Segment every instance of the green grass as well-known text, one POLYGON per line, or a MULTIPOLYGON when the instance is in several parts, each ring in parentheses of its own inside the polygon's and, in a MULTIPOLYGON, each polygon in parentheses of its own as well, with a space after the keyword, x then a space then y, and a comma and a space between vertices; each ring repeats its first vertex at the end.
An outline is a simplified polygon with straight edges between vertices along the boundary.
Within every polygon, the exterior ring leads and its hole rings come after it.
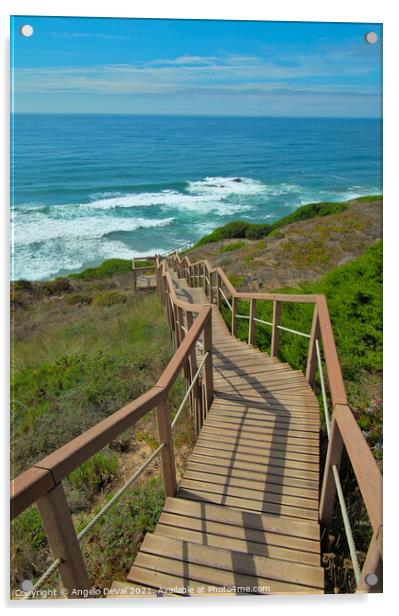
MULTIPOLYGON (((278 230, 286 225, 307 220, 314 218, 327 216, 344 212, 348 207, 348 202, 319 202, 304 205, 298 208, 294 211, 286 216, 271 224, 261 223, 257 224, 244 221, 232 221, 223 226, 216 229, 211 233, 203 237, 195 244, 195 248, 200 247, 207 244, 225 239, 235 239, 244 238, 252 240, 260 239, 267 236, 275 237, 279 237, 278 230)), ((362 202, 374 201, 378 201, 383 198, 378 195, 361 197, 355 200, 362 202)))
MULTIPOLYGON (((315 282, 304 285, 298 288, 275 290, 280 292, 293 293, 325 294, 327 300, 343 375, 350 392, 354 392, 358 389, 357 385, 363 373, 378 374, 382 369, 382 242, 377 242, 365 254, 351 262, 335 269, 315 282)), ((306 339, 281 331, 280 336, 280 358, 295 368, 304 370, 306 366, 308 343, 306 339)), ((282 308, 281 324, 290 328, 309 333, 311 328, 313 309, 313 305, 283 303, 282 308)), ((262 349, 269 352, 271 342, 270 327, 257 324, 255 343, 262 349)), ((268 321, 272 321, 272 302, 257 302, 257 317, 268 321)), ((243 320, 238 320, 238 336, 246 341, 248 333, 248 322, 243 320)), ((248 302, 240 301, 238 310, 242 314, 249 314, 248 302)), ((225 318, 230 325, 230 311, 224 309, 225 318)), ((365 398, 361 406, 365 405, 369 402, 365 398)))
POLYGON ((115 304, 122 304, 127 302, 129 298, 126 293, 122 293, 118 291, 103 291, 103 292, 96 294, 93 299, 93 305, 98 306, 112 306, 115 304))
POLYGON ((14 341, 11 391, 12 451, 12 471, 15 475, 104 418, 128 401, 137 397, 149 389, 158 379, 172 352, 168 329, 158 298, 153 294, 139 297, 133 304, 116 304, 109 306, 51 306, 55 313, 50 315, 44 302, 36 303, 30 308, 36 327, 26 335, 18 336, 18 327, 14 341))
POLYGON ((227 244, 226 244, 219 249, 219 253, 222 254, 237 250, 243 248, 246 244, 242 241, 237 241, 239 242, 234 242, 227 244))
POLYGON ((84 271, 77 273, 71 274, 67 277, 71 279, 80 279, 85 280, 89 279, 102 278, 127 273, 132 271, 132 264, 131 260, 127 260, 114 258, 105 261, 97 267, 85 269, 84 271))
POLYGON ((67 481, 72 488, 81 494, 87 508, 90 503, 92 498, 101 490, 105 488, 112 480, 116 476, 118 469, 118 459, 116 454, 107 449, 95 454, 71 473, 67 476, 67 481))
MULTIPOLYGON (((82 546, 89 574, 96 586, 108 588, 113 580, 124 581, 146 532, 152 532, 155 528, 164 503, 164 490, 159 477, 153 477, 134 485, 126 494, 99 522, 90 535, 90 540, 84 541, 82 546)), ((89 518, 83 514, 77 525, 79 530, 85 526, 89 518)), ((113 497, 111 492, 107 498, 113 497)))

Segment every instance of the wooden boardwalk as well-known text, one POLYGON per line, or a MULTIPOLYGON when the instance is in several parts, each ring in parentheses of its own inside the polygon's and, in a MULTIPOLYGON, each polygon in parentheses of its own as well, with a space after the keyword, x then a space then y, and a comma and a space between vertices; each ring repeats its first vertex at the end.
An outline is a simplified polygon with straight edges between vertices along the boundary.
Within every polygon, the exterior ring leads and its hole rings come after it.
MULTIPOLYGON (((127 578, 130 583, 153 595, 159 588, 166 589, 166 594, 287 593, 323 593, 324 573, 320 563, 320 534, 318 518, 319 490, 319 405, 314 393, 302 373, 231 336, 217 306, 212 306, 214 398, 175 498, 168 498, 154 533, 147 534, 127 578)), ((192 303, 210 304, 202 288, 190 288, 185 280, 173 275, 178 297, 192 303)))
POLYGON ((147 534, 126 580, 112 582, 110 597, 177 595, 323 593, 324 577, 320 562, 320 527, 327 533, 339 504, 353 569, 356 592, 382 592, 383 573, 382 474, 348 404, 325 295, 238 292, 222 269, 213 267, 206 261, 191 262, 175 253, 168 260, 155 256, 132 261, 134 291, 156 285, 169 326, 175 351, 155 386, 28 468, 10 483, 12 520, 36 504, 54 560, 32 586, 36 592, 57 570, 69 598, 93 588, 80 543, 157 457, 161 459, 162 475, 167 498, 155 532, 147 534), (134 427, 141 418, 154 410, 157 418, 159 446, 84 527, 77 533, 63 484, 70 474, 120 435, 134 427), (366 557, 361 569, 347 514, 340 476, 340 465, 344 450, 351 465, 373 531, 366 557), (198 437, 181 482, 177 487, 173 437, 173 428, 188 402, 198 437), (309 341, 305 375, 278 360, 280 330, 306 337, 309 341), (288 328, 281 323, 281 307, 288 303, 313 304, 313 318, 309 334, 288 328), (270 357, 235 338, 238 318, 248 319, 248 342, 255 342, 255 328, 261 324, 271 327, 270 357), (319 496, 319 405, 312 388, 319 374, 328 444, 319 496), (187 389, 173 420, 169 409, 169 396, 178 376, 183 375, 187 389), (255 315, 258 302, 272 303, 272 322, 263 321, 255 315), (218 308, 224 305, 230 309, 233 336, 228 330, 218 308), (243 301, 250 314, 239 314, 243 301))

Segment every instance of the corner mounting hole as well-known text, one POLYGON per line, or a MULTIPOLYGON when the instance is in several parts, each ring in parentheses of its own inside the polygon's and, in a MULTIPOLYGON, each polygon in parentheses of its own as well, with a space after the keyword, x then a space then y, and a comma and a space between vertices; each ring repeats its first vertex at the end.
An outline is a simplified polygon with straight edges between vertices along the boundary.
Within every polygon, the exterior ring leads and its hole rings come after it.
POLYGON ((370 573, 365 576, 365 581, 368 586, 374 586, 378 583, 378 579, 377 575, 373 573, 370 573))
POLYGON ((365 35, 365 41, 370 44, 374 44, 378 42, 378 36, 376 32, 372 31, 371 32, 367 32, 365 35))
POLYGON ((32 26, 29 24, 25 24, 21 26, 20 31, 21 35, 28 38, 32 36, 34 31, 32 26))

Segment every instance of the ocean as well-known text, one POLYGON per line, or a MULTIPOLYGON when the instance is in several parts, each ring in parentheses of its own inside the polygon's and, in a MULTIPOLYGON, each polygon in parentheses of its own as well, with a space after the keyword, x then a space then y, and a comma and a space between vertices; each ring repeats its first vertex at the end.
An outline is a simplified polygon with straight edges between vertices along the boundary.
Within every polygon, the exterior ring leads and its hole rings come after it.
POLYGON ((382 193, 381 160, 381 125, 378 119, 321 119, 106 115, 68 115, 14 114, 12 118, 12 279, 40 280, 75 272, 113 257, 127 258, 163 252, 188 241, 194 241, 230 220, 240 219, 256 222, 272 222, 303 204, 318 201, 343 201, 357 196, 382 193))

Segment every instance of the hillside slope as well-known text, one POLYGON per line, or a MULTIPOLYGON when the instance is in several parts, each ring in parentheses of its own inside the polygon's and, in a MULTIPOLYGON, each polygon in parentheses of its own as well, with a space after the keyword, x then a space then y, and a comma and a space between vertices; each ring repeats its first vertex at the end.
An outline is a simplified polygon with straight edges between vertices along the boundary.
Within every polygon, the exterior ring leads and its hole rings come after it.
POLYGON ((320 216, 287 224, 276 226, 268 236, 259 240, 249 240, 244 237, 234 239, 224 239, 196 247, 189 252, 191 261, 204 258, 208 259, 213 265, 222 267, 231 277, 237 288, 241 290, 266 290, 289 286, 295 286, 315 280, 325 273, 360 256, 382 235, 382 198, 366 197, 345 202, 346 208, 337 213, 326 216, 320 216))

